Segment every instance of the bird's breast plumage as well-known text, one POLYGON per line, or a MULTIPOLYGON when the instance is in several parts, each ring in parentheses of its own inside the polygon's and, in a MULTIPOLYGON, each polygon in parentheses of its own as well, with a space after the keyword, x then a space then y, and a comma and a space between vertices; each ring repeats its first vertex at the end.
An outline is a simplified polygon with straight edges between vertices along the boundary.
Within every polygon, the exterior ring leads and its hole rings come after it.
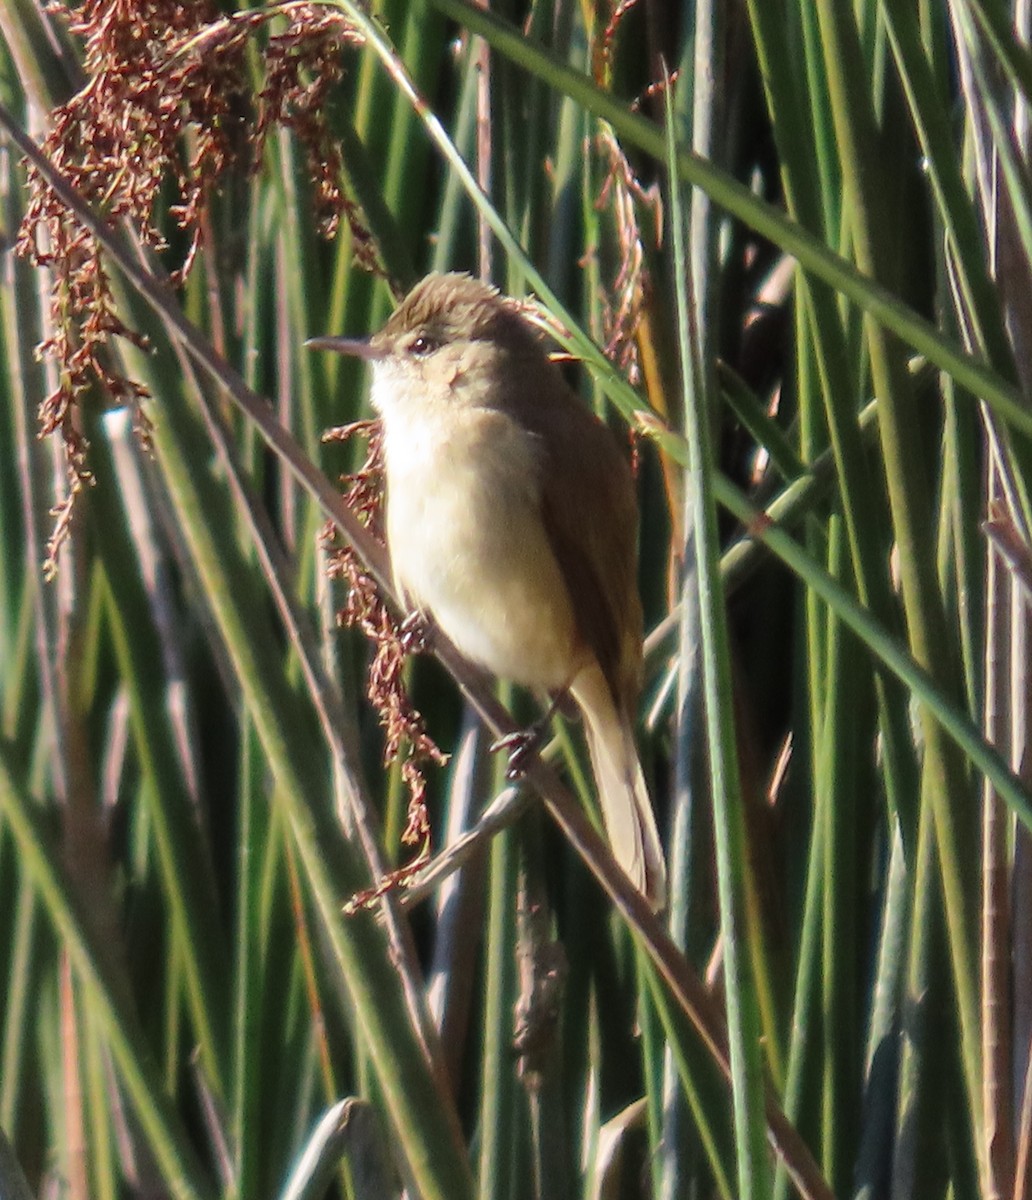
POLYGON ((540 456, 533 436, 503 413, 482 408, 449 412, 447 422, 426 406, 387 421, 385 444, 387 480, 387 531, 396 580, 408 603, 429 613, 462 653, 495 674, 532 687, 558 689, 568 685, 583 657, 570 597, 541 520, 540 456))

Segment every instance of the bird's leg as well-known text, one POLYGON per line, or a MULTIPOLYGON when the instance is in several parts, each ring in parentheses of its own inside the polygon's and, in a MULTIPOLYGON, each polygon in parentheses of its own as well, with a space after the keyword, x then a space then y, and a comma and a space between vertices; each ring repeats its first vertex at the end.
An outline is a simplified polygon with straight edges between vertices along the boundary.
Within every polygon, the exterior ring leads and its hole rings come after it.
POLYGON ((433 636, 433 630, 424 613, 417 609, 408 613, 402 621, 399 627, 399 638, 402 650, 406 654, 420 654, 425 653, 432 648, 433 636))
POLYGON ((526 773, 531 755, 538 750, 550 723, 569 693, 565 688, 556 694, 545 713, 525 729, 514 731, 495 740, 489 748, 492 753, 504 749, 508 754, 508 762, 506 770, 506 778, 512 782, 520 780, 526 773))

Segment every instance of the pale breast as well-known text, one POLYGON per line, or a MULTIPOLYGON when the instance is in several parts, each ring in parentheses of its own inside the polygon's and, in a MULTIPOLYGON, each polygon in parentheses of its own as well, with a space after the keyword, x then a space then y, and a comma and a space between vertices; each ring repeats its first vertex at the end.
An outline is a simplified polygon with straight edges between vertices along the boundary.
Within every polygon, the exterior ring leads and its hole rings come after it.
POLYGON ((566 686, 583 662, 569 595, 539 515, 539 465, 532 438, 510 419, 497 412, 448 413, 446 437, 431 414, 390 427, 386 441, 388 534, 395 576, 409 603, 429 613, 465 656, 499 676, 529 686, 556 690, 566 686))

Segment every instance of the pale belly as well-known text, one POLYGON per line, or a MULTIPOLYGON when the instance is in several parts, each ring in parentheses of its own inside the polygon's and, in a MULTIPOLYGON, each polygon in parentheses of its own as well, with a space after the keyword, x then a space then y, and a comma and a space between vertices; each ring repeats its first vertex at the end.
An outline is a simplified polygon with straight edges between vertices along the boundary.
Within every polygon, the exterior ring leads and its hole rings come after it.
POLYGON ((395 576, 408 604, 427 612, 463 655, 498 676, 530 687, 557 690, 566 687, 584 662, 567 589, 545 533, 538 511, 532 456, 521 432, 507 435, 503 428, 487 439, 478 438, 476 449, 406 439, 401 451, 388 445, 388 536, 395 576))

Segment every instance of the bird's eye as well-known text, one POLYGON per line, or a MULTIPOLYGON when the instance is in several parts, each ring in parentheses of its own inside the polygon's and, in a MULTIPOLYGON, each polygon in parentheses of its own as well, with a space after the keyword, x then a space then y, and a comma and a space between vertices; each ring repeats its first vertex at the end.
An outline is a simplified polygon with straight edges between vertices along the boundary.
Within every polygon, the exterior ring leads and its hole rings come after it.
POLYGON ((426 356, 433 352, 437 348, 438 344, 430 335, 424 333, 416 336, 411 342, 409 346, 410 351, 415 355, 421 357, 426 356))

